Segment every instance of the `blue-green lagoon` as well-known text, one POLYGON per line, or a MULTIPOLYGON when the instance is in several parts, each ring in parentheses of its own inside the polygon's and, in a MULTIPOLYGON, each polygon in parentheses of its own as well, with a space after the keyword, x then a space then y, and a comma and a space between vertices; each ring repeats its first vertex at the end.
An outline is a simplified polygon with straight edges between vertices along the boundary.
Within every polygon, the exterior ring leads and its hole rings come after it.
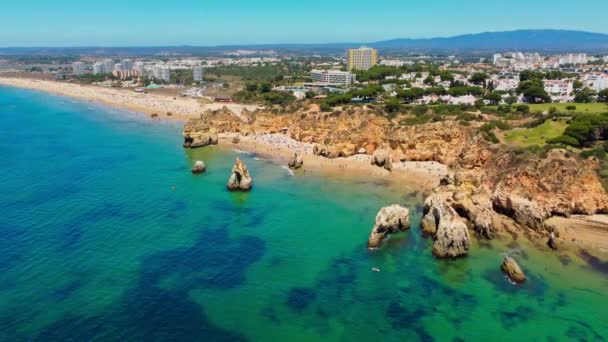
POLYGON ((456 260, 437 260, 431 256, 431 241, 423 238, 418 227, 421 217, 422 196, 412 197, 406 185, 397 187, 381 183, 330 178, 304 172, 289 173, 277 163, 222 147, 188 150, 181 148, 181 123, 154 121, 140 114, 32 91, 0 87, 0 326, 0 341, 331 341, 600 341, 608 339, 608 264, 603 259, 581 259, 577 252, 551 253, 522 239, 515 241, 474 241, 469 257, 456 260), (369 251, 365 245, 379 207, 397 203, 409 206, 413 219, 411 231, 391 237, 381 250, 369 251), (230 193, 224 188, 236 155, 246 162, 255 181, 251 193, 230 193), (529 277, 522 286, 512 285, 499 270, 503 254, 513 254, 529 277), (195 177, 189 170, 195 159, 203 159, 209 170, 195 177))

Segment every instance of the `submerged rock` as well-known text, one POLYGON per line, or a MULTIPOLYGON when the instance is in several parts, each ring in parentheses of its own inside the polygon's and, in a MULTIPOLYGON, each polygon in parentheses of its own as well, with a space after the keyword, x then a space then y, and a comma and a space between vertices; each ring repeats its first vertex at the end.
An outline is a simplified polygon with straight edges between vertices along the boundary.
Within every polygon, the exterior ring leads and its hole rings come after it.
POLYGON ((449 204, 439 196, 430 196, 425 203, 425 210, 427 213, 423 219, 423 231, 434 236, 435 240, 433 247, 433 253, 436 257, 443 258, 452 258, 467 255, 470 247, 470 238, 467 226, 463 220, 449 204))
POLYGON ((392 171, 392 158, 389 150, 383 149, 379 149, 374 152, 371 163, 376 166, 385 168, 386 170, 391 171, 392 171))
POLYGON ((303 165, 303 160, 301 156, 301 154, 296 152, 295 154, 290 160, 288 164, 288 167, 294 169, 298 169, 302 167, 303 165))
POLYGON ((387 235, 408 230, 410 226, 409 210, 406 208, 399 205, 394 205, 382 208, 378 213, 376 217, 376 221, 368 240, 368 248, 376 248, 381 246, 383 240, 387 235))
POLYGON ((237 158, 233 167, 231 175, 228 181, 227 186, 228 190, 233 191, 248 191, 251 189, 253 181, 249 174, 248 169, 244 162, 237 158))
POLYGON ((518 283, 522 283, 526 280, 526 276, 517 263, 514 259, 506 255, 502 263, 501 268, 504 273, 513 281, 518 283))
POLYGON ((192 168, 192 173, 194 174, 198 174, 202 173, 206 171, 206 167, 203 161, 197 160, 192 168))

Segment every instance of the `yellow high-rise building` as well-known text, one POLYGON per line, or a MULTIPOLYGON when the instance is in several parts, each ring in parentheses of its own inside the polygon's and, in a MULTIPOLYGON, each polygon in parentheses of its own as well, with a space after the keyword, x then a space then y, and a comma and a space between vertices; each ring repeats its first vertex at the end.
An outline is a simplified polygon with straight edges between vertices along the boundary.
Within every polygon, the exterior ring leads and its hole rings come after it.
POLYGON ((375 49, 366 47, 362 47, 358 49, 349 49, 348 70, 368 70, 372 67, 376 65, 378 61, 378 51, 375 49))

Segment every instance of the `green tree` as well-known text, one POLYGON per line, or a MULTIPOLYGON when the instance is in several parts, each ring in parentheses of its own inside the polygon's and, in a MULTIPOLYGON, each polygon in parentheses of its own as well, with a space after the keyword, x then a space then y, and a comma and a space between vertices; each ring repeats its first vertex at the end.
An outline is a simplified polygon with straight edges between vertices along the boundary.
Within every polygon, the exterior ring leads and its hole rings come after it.
POLYGON ((594 101, 594 97, 596 94, 596 92, 588 88, 584 88, 579 90, 575 92, 575 95, 574 102, 579 103, 590 103, 594 101))
POLYGON ((398 99, 394 98, 390 98, 392 99, 387 100, 385 104, 385 109, 387 113, 396 113, 400 110, 401 106, 398 99))
POLYGON ((601 102, 608 102, 608 89, 605 89, 598 92, 598 101, 601 102))
POLYGON ((258 88, 258 84, 256 83, 248 83, 246 86, 246 90, 250 92, 256 92, 258 88))
POLYGON ((536 103, 546 103, 551 101, 551 99, 549 95, 545 90, 543 87, 531 87, 529 88, 523 92, 524 97, 527 99, 527 102, 536 103))
POLYGON ((486 81, 489 77, 488 74, 481 72, 476 72, 478 73, 474 73, 469 80, 472 83, 476 85, 481 86, 484 88, 486 87, 486 81))
POLYGON ((507 104, 512 105, 516 103, 517 101, 517 97, 513 96, 509 96, 511 97, 508 97, 505 101, 507 104))
POLYGON ((262 82, 260 86, 260 92, 263 93, 267 93, 271 91, 272 89, 272 85, 268 82, 262 82))
POLYGON ((496 92, 492 92, 485 97, 486 100, 490 101, 492 105, 496 105, 500 103, 502 99, 502 95, 496 92))

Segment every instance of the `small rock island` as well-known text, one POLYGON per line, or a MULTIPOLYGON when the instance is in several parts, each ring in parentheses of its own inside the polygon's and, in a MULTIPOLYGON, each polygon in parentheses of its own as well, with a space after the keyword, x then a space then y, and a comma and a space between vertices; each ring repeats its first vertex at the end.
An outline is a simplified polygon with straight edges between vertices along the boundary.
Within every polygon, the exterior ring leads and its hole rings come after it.
POLYGON ((253 181, 250 175, 247 167, 243 161, 236 157, 235 161, 230 178, 229 179, 227 185, 228 190, 233 191, 250 191, 252 187, 253 181))

